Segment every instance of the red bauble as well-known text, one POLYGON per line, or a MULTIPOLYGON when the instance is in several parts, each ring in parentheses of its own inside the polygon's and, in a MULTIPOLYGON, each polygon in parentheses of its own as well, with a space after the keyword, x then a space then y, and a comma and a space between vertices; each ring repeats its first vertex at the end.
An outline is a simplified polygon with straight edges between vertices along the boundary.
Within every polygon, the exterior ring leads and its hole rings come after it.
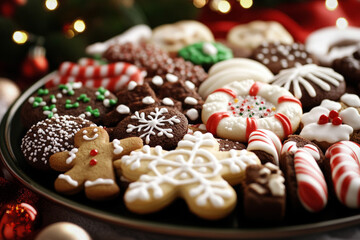
POLYGON ((28 56, 25 60, 22 65, 22 73, 25 77, 29 78, 33 78, 40 77, 46 74, 48 70, 48 62, 45 56, 45 50, 43 47, 39 46, 35 46, 34 48, 30 49, 28 56))
POLYGON ((26 203, 21 203, 19 204, 7 205, 2 208, 0 219, 0 239, 8 240, 12 240, 25 239, 31 236, 32 232, 33 233, 35 222, 37 219, 37 212, 34 207, 26 203))

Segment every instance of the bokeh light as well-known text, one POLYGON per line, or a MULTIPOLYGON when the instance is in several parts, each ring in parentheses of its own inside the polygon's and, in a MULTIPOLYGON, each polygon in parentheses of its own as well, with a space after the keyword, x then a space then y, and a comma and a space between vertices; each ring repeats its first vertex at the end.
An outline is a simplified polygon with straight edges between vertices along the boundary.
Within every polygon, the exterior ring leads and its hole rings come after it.
POLYGON ((335 10, 338 6, 338 1, 336 0, 326 0, 325 3, 326 8, 331 11, 335 10))
POLYGON ((253 0, 240 0, 240 4, 243 8, 247 8, 246 9, 251 7, 253 4, 253 0))
POLYGON ((218 10, 222 13, 227 13, 231 10, 231 6, 229 2, 226 0, 221 0, 218 4, 218 10))
POLYGON ((18 44, 25 44, 23 43, 27 42, 28 38, 28 34, 24 31, 16 31, 14 32, 12 37, 14 42, 18 44))
POLYGON ((344 29, 347 28, 348 24, 348 22, 345 18, 341 17, 339 18, 338 18, 336 22, 336 26, 340 29, 344 29))
POLYGON ((73 26, 74 30, 79 33, 83 32, 84 30, 85 32, 86 26, 86 25, 84 21, 80 19, 78 19, 74 22, 73 26))
POLYGON ((56 0, 46 0, 45 3, 46 8, 51 11, 56 9, 58 6, 58 1, 56 0))

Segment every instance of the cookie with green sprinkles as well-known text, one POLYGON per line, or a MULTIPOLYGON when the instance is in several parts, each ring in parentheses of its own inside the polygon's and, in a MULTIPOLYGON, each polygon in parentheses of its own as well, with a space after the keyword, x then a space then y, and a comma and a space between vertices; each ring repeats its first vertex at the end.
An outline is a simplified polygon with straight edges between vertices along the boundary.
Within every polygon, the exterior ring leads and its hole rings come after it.
POLYGON ((194 44, 186 46, 179 51, 178 55, 186 60, 191 62, 194 64, 203 66, 205 70, 209 69, 212 65, 218 62, 229 59, 233 58, 233 54, 231 49, 222 44, 218 42, 199 42, 194 44))
POLYGON ((21 116, 24 127, 28 129, 34 124, 42 120, 64 115, 80 117, 87 119, 97 124, 103 124, 103 117, 114 108, 117 103, 117 99, 115 95, 108 90, 102 87, 96 89, 84 86, 79 82, 74 83, 69 83, 50 88, 40 88, 23 104, 22 109, 21 116))

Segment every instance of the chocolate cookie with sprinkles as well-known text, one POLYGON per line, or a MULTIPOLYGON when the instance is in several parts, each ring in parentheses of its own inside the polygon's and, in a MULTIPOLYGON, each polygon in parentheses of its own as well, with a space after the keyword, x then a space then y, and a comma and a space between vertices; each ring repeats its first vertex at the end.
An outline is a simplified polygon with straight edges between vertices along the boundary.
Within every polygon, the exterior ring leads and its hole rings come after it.
POLYGON ((63 115, 80 116, 97 124, 102 124, 102 120, 106 113, 110 112, 116 104, 117 100, 114 94, 102 87, 97 89, 83 86, 81 82, 62 84, 48 89, 44 88, 39 89, 26 101, 24 103, 21 110, 21 116, 22 122, 25 128, 28 129, 39 121, 49 118, 63 115))

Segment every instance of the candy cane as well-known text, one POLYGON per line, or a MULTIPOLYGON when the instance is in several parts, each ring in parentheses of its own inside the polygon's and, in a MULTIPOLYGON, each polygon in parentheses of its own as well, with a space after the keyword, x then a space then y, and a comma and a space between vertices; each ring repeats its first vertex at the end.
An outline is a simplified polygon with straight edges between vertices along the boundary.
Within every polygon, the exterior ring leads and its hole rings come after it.
POLYGON ((360 208, 360 167, 359 163, 360 155, 360 146, 356 143, 349 141, 342 141, 332 145, 326 152, 325 156, 330 159, 331 175, 336 194, 339 201, 348 207, 353 208, 360 208))
POLYGON ((309 152, 302 147, 295 152, 294 163, 295 171, 297 182, 297 190, 299 199, 302 204, 304 208, 311 212, 317 212, 323 209, 327 205, 328 194, 326 182, 324 176, 315 160, 309 152))
POLYGON ((268 153, 273 156, 273 157, 275 161, 276 165, 279 165, 279 156, 282 146, 282 144, 278 136, 271 131, 263 129, 259 129, 252 132, 249 137, 247 150, 261 150, 268 153))
MULTIPOLYGON (((281 151, 282 153, 289 152, 293 153, 295 154, 298 149, 297 144, 295 141, 287 141, 283 146, 281 151)), ((320 155, 319 151, 314 145, 310 144, 306 144, 304 147, 300 148, 305 150, 312 155, 312 157, 316 160, 320 160, 320 155)))

